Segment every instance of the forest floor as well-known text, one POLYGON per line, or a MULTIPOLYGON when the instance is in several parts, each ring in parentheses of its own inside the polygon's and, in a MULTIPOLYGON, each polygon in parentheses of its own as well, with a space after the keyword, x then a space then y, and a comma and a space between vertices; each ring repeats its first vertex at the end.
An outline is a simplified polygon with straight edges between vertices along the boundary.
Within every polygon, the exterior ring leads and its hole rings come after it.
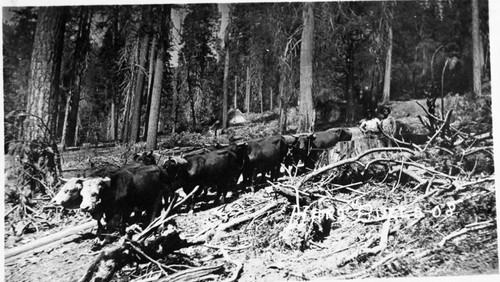
MULTIPOLYGON (((352 166, 329 170, 303 186, 309 195, 325 195, 308 204, 305 211, 295 212, 296 204, 276 192, 275 187, 286 189, 299 183, 304 178, 285 174, 276 184, 265 184, 255 193, 244 191, 232 193, 225 205, 213 206, 210 196, 198 204, 194 213, 179 212, 174 218, 176 229, 187 238, 271 206, 266 212, 219 233, 204 244, 180 249, 161 260, 172 272, 199 267, 222 265, 218 270, 204 277, 205 281, 221 281, 230 277, 236 272, 238 281, 262 281, 305 280, 321 278, 356 278, 444 276, 498 274, 498 249, 495 187, 492 174, 476 173, 467 177, 449 175, 438 171, 443 158, 431 160, 432 153, 409 161, 423 165, 426 171, 414 170, 412 175, 405 177, 403 171, 382 177, 371 177, 347 186, 331 182, 345 171, 354 178, 359 177, 359 171, 352 166), (382 215, 390 209, 399 214, 387 218, 382 215)), ((5 259, 5 281, 76 281, 82 277, 101 251, 91 251, 94 230, 5 259)), ((90 216, 78 211, 70 211, 51 208, 46 197, 38 200, 33 212, 21 219, 11 203, 5 203, 5 243, 6 251, 91 220, 90 216)), ((89 156, 99 156, 114 160, 122 159, 125 148, 103 149, 88 148, 75 152, 68 152, 63 166, 65 177, 75 175, 80 167, 84 171, 89 156)), ((154 263, 144 261, 138 264, 128 265, 117 273, 113 281, 155 281, 162 273, 154 263)), ((237 133, 242 135, 254 132, 266 136, 277 121, 262 118, 262 122, 240 127, 237 133)), ((392 112, 407 112, 408 102, 392 112)), ((6 157, 6 169, 14 159, 6 157)), ((390 154, 384 158, 398 157, 390 154)), ((372 158, 361 162, 368 163, 372 158)))

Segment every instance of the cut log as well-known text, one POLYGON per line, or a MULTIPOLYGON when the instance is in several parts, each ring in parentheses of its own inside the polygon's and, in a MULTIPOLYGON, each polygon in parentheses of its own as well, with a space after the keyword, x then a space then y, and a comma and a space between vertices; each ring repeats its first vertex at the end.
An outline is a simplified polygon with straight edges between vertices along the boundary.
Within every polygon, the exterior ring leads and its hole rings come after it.
POLYGON ((97 223, 95 220, 67 229, 61 231, 55 234, 50 235, 27 244, 9 249, 5 251, 5 258, 6 260, 13 257, 28 251, 33 251, 38 250, 42 247, 44 247, 49 244, 70 236, 92 228, 96 227, 97 223))

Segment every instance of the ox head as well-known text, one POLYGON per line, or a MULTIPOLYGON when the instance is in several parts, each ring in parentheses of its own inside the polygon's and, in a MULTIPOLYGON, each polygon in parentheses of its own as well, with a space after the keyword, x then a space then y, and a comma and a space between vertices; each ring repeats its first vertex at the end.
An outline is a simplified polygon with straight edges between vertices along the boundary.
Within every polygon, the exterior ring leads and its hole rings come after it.
POLYGON ((298 136, 286 135, 282 135, 284 141, 286 146, 286 153, 283 161, 286 166, 293 164, 295 155, 298 148, 298 142, 299 138, 298 136))
POLYGON ((154 165, 156 164, 156 160, 153 154, 153 153, 152 149, 149 153, 145 152, 144 152, 141 154, 136 154, 133 158, 134 162, 140 163, 146 165, 154 165))
POLYGON ((350 130, 348 129, 338 129, 337 131, 338 137, 338 141, 350 141, 352 138, 352 134, 350 130))
POLYGON ((240 169, 241 171, 248 162, 248 143, 246 142, 241 142, 239 143, 231 144, 228 149, 234 151, 236 155, 236 163, 238 167, 239 171, 240 169))
POLYGON ((83 182, 83 187, 80 193, 81 193, 82 200, 79 208, 83 211, 92 213, 96 210, 96 206, 101 202, 102 190, 110 186, 110 180, 109 176, 104 178, 97 178, 89 179, 83 182))
POLYGON ((163 162, 162 167, 170 177, 172 177, 175 179, 177 179, 179 175, 183 168, 186 168, 188 163, 187 160, 181 157, 177 156, 170 156, 163 162))
POLYGON ((306 153, 306 155, 309 155, 310 152, 312 147, 313 147, 313 142, 316 138, 316 134, 315 133, 311 133, 313 134, 303 135, 299 136, 297 142, 297 146, 299 150, 306 153))
POLYGON ((71 178, 61 187, 59 191, 56 195, 51 201, 53 204, 62 206, 67 209, 78 209, 82 201, 81 190, 82 190, 85 179, 81 178, 71 178))

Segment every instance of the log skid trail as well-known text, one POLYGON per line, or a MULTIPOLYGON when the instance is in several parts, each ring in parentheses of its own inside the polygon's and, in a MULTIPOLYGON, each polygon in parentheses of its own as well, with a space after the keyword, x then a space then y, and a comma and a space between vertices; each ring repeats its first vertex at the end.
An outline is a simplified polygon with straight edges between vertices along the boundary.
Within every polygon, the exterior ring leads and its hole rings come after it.
MULTIPOLYGON (((92 251, 95 229, 81 231, 83 223, 91 220, 89 215, 78 212, 51 211, 49 216, 37 213, 44 220, 30 222, 28 217, 12 228, 29 231, 24 235, 6 237, 5 281, 192 281, 201 280, 249 281, 303 280, 332 277, 347 278, 489 274, 498 273, 498 254, 496 222, 495 182, 491 171, 492 137, 488 134, 466 136, 461 140, 448 140, 436 131, 431 139, 433 144, 413 144, 401 142, 401 147, 384 147, 380 139, 367 139, 355 131, 352 140, 338 143, 321 154, 316 168, 298 176, 283 167, 279 181, 261 184, 256 193, 245 191, 231 191, 224 205, 213 206, 214 190, 198 203, 194 213, 176 210, 172 216, 164 214, 145 231, 135 231, 98 251, 92 251), (438 146, 449 141, 450 147, 438 146)), ((185 149, 156 152, 162 158, 185 149)), ((17 211, 6 207, 12 215, 17 211)), ((179 199, 177 207, 186 200, 179 199)))

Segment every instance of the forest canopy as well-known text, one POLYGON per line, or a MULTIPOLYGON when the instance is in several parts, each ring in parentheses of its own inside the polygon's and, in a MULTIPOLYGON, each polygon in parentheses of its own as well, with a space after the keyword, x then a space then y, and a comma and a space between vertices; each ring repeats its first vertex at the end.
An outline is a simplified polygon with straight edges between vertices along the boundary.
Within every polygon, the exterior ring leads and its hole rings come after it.
MULTIPOLYGON (((87 142, 116 141, 131 143, 147 139, 148 129, 155 134, 189 131, 200 132, 222 120, 224 111, 236 108, 244 112, 259 112, 297 107, 301 93, 301 45, 304 27, 304 2, 285 3, 257 3, 158 5, 75 6, 67 7, 4 7, 14 16, 3 23, 4 106, 7 141, 26 137, 26 121, 30 113, 30 95, 41 95, 43 89, 49 89, 44 99, 48 105, 39 116, 54 140, 62 147, 77 146, 87 142), (49 57, 54 59, 44 77, 36 76, 35 62, 49 62, 49 57), (36 35, 44 28, 54 33, 45 33, 41 42, 36 35), (53 50, 42 50, 45 42, 53 50)), ((317 118, 335 111, 333 122, 352 125, 362 118, 361 105, 367 97, 376 105, 390 101, 435 97, 448 94, 461 94, 473 92, 472 1, 461 0, 455 1, 426 0, 428 1, 318 2, 312 6, 313 20, 312 76, 311 91, 317 118)), ((488 1, 478 1, 479 23, 479 63, 482 83, 490 80, 488 1)))

